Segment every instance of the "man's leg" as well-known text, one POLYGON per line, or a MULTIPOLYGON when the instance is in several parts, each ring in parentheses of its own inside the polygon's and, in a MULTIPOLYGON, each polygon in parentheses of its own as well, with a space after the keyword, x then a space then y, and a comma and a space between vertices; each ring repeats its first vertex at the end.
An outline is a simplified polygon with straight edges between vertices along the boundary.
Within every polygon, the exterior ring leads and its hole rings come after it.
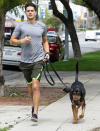
POLYGON ((37 114, 38 114, 38 109, 40 101, 40 93, 39 84, 39 80, 34 80, 33 78, 32 83, 33 84, 28 84, 28 87, 29 95, 32 100, 34 108, 34 112, 32 113, 37 114))
POLYGON ((38 114, 38 109, 40 102, 40 90, 39 86, 42 73, 43 63, 42 59, 41 61, 39 61, 35 63, 34 62, 34 67, 32 73, 31 77, 32 75, 32 88, 33 90, 32 89, 33 93, 33 100, 34 110, 34 114, 38 114))
POLYGON ((33 79, 32 82, 32 86, 33 96, 33 100, 34 110, 34 114, 38 114, 38 109, 40 102, 40 93, 39 84, 39 80, 35 79, 33 79))
POLYGON ((33 93, 32 86, 32 82, 31 84, 27 84, 28 88, 29 97, 32 99, 33 102, 33 93))

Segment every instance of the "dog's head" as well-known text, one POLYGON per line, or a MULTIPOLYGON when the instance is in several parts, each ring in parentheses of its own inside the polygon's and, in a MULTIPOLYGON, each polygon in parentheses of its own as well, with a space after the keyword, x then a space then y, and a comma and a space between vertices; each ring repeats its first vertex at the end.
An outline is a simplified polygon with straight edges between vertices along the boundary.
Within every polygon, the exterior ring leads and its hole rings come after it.
POLYGON ((73 88, 72 94, 72 98, 75 104, 78 105, 79 102, 81 98, 81 90, 79 88, 75 88, 74 90, 73 88))
POLYGON ((81 82, 77 81, 73 83, 71 87, 70 96, 71 101, 73 101, 77 106, 78 104, 78 103, 82 101, 84 99, 85 95, 85 90, 84 86, 81 82))

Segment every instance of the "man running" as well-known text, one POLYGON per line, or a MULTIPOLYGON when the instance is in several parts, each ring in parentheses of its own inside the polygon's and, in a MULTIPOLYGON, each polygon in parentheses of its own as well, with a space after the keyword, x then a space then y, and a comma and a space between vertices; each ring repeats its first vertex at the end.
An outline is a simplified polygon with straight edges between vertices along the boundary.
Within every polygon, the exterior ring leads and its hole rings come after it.
POLYGON ((15 44, 21 45, 22 52, 21 56, 21 60, 20 67, 22 71, 27 82, 28 87, 30 96, 32 97, 33 104, 32 109, 32 120, 37 122, 38 120, 38 109, 40 101, 40 93, 39 84, 42 72, 42 65, 44 60, 49 59, 49 47, 46 34, 47 33, 45 24, 37 20, 36 19, 37 12, 36 5, 32 3, 29 3, 25 5, 25 13, 27 17, 27 21, 22 22, 16 26, 16 27, 11 37, 10 44, 12 44, 17 45, 15 44))

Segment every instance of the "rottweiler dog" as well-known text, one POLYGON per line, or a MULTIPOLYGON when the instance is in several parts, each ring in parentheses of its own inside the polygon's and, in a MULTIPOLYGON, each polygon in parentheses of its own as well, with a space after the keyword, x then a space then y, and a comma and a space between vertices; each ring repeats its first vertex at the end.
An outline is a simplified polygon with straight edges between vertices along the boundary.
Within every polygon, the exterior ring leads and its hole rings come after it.
POLYGON ((80 116, 79 117, 79 118, 83 118, 84 116, 85 111, 85 107, 86 103, 85 105, 85 99, 86 91, 84 87, 83 83, 82 83, 78 81, 74 81, 76 82, 72 83, 70 93, 69 92, 71 103, 72 101, 72 106, 73 118, 73 122, 74 124, 78 122, 78 110, 81 106, 82 108, 82 112, 80 116))
POLYGON ((80 116, 79 117, 79 118, 83 118, 84 116, 85 111, 85 107, 86 103, 85 105, 85 99, 86 91, 84 87, 83 82, 82 84, 79 80, 78 82, 78 71, 79 73, 78 65, 78 61, 76 64, 76 73, 75 82, 73 82, 70 89, 68 88, 64 88, 63 91, 66 91, 64 92, 69 93, 70 99, 72 103, 72 107, 73 117, 73 122, 74 124, 78 122, 78 110, 81 106, 82 108, 82 112, 80 116))

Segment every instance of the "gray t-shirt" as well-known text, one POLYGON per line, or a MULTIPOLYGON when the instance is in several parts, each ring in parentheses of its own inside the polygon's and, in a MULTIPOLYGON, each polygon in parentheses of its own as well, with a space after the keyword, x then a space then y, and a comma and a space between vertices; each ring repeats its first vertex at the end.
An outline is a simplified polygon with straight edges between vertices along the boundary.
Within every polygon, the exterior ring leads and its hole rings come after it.
POLYGON ((45 36, 46 36, 47 30, 45 24, 41 23, 43 22, 38 21, 34 24, 31 24, 26 21, 24 22, 22 22, 17 25, 12 35, 18 37, 16 38, 21 39, 25 37, 25 36, 29 36, 33 39, 32 40, 29 44, 21 44, 22 53, 21 56, 21 62, 30 63, 36 62, 42 60, 43 60, 45 53, 43 49, 42 41, 42 37, 45 36))

